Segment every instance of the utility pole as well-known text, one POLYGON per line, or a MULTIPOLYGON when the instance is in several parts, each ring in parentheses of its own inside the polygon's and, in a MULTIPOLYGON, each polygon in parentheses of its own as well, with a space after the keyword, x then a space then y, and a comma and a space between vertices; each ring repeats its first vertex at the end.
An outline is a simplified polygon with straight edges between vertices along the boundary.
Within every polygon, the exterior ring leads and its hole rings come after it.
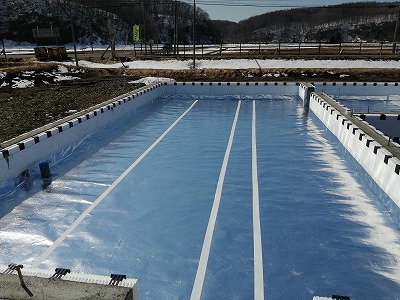
POLYGON ((196 14, 196 2, 197 1, 193 0, 193 10, 194 8, 193 13, 193 69, 195 69, 196 68, 195 63, 196 58, 195 53, 195 28, 196 20, 195 22, 196 14))
POLYGON ((62 10, 63 10, 68 17, 70 22, 71 30, 71 34, 73 42, 74 52, 74 54, 76 66, 77 67, 79 68, 79 65, 77 53, 77 48, 75 34, 74 24, 72 6, 71 8, 71 4, 69 4, 69 10, 67 7, 67 3, 65 3, 69 1, 64 0, 63 2, 59 1, 57 1, 58 4, 61 9, 62 10))
POLYGON ((178 53, 178 37, 177 20, 177 0, 175 0, 174 11, 174 54, 177 55, 178 53))
POLYGON ((143 39, 141 40, 144 40, 145 48, 145 53, 147 56, 147 45, 146 28, 146 17, 145 4, 144 0, 142 1, 143 5, 143 12, 142 10, 143 16, 142 14, 143 18, 143 39))
POLYGON ((4 38, 2 38, 2 48, 3 46, 2 51, 2 55, 3 53, 6 61, 7 59, 6 51, 5 47, 4 38))
POLYGON ((393 42, 392 50, 392 54, 396 54, 396 44, 397 34, 399 22, 400 14, 400 10, 397 15, 397 18, 395 28, 393 42))
POLYGON ((72 39, 73 39, 74 54, 76 66, 77 67, 79 68, 79 65, 77 53, 77 48, 75 34, 74 25, 73 21, 72 16, 70 16, 71 28, 72 39))
MULTIPOLYGON (((7 30, 6 28, 8 28, 8 24, 5 20, 5 16, 4 15, 0 15, 0 31, 2 43, 2 49, 0 52, 0 57, 2 53, 4 56, 5 60, 7 60, 7 58, 5 44, 4 40, 7 30)), ((6 7, 7 7, 6 1, 0 1, 0 9, 4 12, 6 11, 6 7)))

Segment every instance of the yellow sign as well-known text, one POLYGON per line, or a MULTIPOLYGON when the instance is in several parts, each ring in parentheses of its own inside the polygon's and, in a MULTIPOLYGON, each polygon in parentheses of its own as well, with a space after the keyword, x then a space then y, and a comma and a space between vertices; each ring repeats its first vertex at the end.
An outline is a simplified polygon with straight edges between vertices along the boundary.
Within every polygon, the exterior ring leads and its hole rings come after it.
POLYGON ((138 42, 140 39, 140 26, 138 25, 134 25, 133 28, 133 42, 138 42))

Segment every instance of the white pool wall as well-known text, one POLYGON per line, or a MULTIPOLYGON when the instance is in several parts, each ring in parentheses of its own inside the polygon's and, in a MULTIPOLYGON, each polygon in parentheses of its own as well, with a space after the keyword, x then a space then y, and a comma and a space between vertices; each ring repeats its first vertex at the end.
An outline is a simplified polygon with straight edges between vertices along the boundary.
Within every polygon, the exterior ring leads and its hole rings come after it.
POLYGON ((243 98, 253 98, 264 97, 267 95, 292 95, 298 93, 298 83, 288 82, 290 83, 282 82, 178 82, 174 83, 170 83, 166 84, 167 89, 165 93, 179 95, 179 94, 209 96, 214 97, 231 95, 243 98))
POLYGON ((400 207, 400 160, 392 156, 390 152, 385 149, 378 143, 350 121, 347 117, 331 106, 320 96, 316 93, 312 93, 310 99, 310 109, 337 138, 340 142, 376 183, 392 200, 395 206, 391 206, 388 202, 389 210, 397 212, 400 207))
POLYGON ((7 147, 1 150, 0 167, 0 182, 2 182, 13 179, 19 176, 21 172, 28 170, 41 162, 46 161, 53 155, 71 147, 74 144, 100 129, 110 125, 118 119, 125 117, 138 108, 153 101, 164 93, 162 84, 157 84, 150 87, 135 91, 122 98, 109 103, 97 108, 67 122, 51 127, 40 133, 35 134, 22 141, 7 147))
POLYGON ((315 91, 315 86, 309 83, 302 83, 300 84, 299 85, 299 97, 303 100, 304 106, 304 107, 308 108, 309 106, 309 102, 311 93, 315 91))

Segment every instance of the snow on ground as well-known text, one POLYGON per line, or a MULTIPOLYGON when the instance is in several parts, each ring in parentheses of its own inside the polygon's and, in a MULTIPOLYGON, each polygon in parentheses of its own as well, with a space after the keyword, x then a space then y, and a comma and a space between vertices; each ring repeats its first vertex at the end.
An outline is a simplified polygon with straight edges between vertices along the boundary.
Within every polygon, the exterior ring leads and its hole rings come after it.
POLYGON ((75 76, 71 76, 60 74, 54 73, 56 74, 52 74, 54 75, 54 81, 56 82, 63 81, 76 80, 81 78, 75 76))
POLYGON ((175 80, 170 78, 154 77, 146 77, 138 80, 129 82, 129 83, 133 84, 142 83, 146 85, 149 85, 158 83, 171 82, 175 82, 175 80))
POLYGON ((60 65, 57 70, 53 70, 53 72, 49 72, 23 71, 17 76, 13 78, 7 78, 7 72, 0 72, 0 88, 3 87, 10 86, 13 88, 26 88, 35 86, 37 84, 47 84, 61 81, 72 80, 76 80, 81 78, 69 75, 69 73, 79 73, 83 71, 79 70, 75 70, 69 71, 64 65, 60 65))
POLYGON ((33 87, 34 85, 34 81, 32 80, 22 79, 17 77, 12 80, 12 88, 24 88, 33 87))
MULTIPOLYGON (((201 69, 247 69, 251 68, 274 69, 282 68, 280 69, 387 69, 400 68, 400 61, 393 61, 395 60, 385 61, 355 60, 309 60, 299 59, 295 60, 275 59, 258 60, 254 59, 236 59, 226 60, 223 59, 219 60, 196 60, 196 68, 201 69)), ((125 66, 130 69, 160 69, 183 70, 192 68, 192 60, 171 60, 159 61, 153 60, 124 62, 125 66)), ((80 59, 79 64, 81 67, 96 68, 124 68, 121 63, 108 64, 94 63, 80 59)), ((63 63, 66 65, 76 65, 73 61, 63 63)))

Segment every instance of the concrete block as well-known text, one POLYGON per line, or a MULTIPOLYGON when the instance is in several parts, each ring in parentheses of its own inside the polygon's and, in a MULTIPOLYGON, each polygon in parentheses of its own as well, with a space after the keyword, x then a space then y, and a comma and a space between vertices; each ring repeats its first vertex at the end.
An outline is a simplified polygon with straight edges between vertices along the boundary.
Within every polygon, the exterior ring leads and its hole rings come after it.
POLYGON ((48 132, 47 136, 50 137, 57 135, 59 132, 58 128, 52 128, 46 131, 48 132))
POLYGON ((69 122, 70 127, 73 127, 78 125, 79 123, 78 119, 74 119, 70 121, 69 122))
POLYGON ((25 149, 32 146, 33 145, 35 145, 35 141, 34 138, 29 138, 25 140, 24 140, 20 143, 18 144, 24 144, 25 149))
POLYGON ((20 148, 19 145, 13 145, 9 147, 8 147, 5 149, 4 150, 8 151, 8 153, 10 156, 18 152, 20 152, 20 148))
POLYGON ((62 132, 68 130, 70 127, 69 123, 64 123, 58 126, 59 133, 60 132, 62 132))
POLYGON ((36 135, 37 139, 38 137, 38 142, 40 142, 47 139, 48 137, 46 132, 43 132, 36 135))

